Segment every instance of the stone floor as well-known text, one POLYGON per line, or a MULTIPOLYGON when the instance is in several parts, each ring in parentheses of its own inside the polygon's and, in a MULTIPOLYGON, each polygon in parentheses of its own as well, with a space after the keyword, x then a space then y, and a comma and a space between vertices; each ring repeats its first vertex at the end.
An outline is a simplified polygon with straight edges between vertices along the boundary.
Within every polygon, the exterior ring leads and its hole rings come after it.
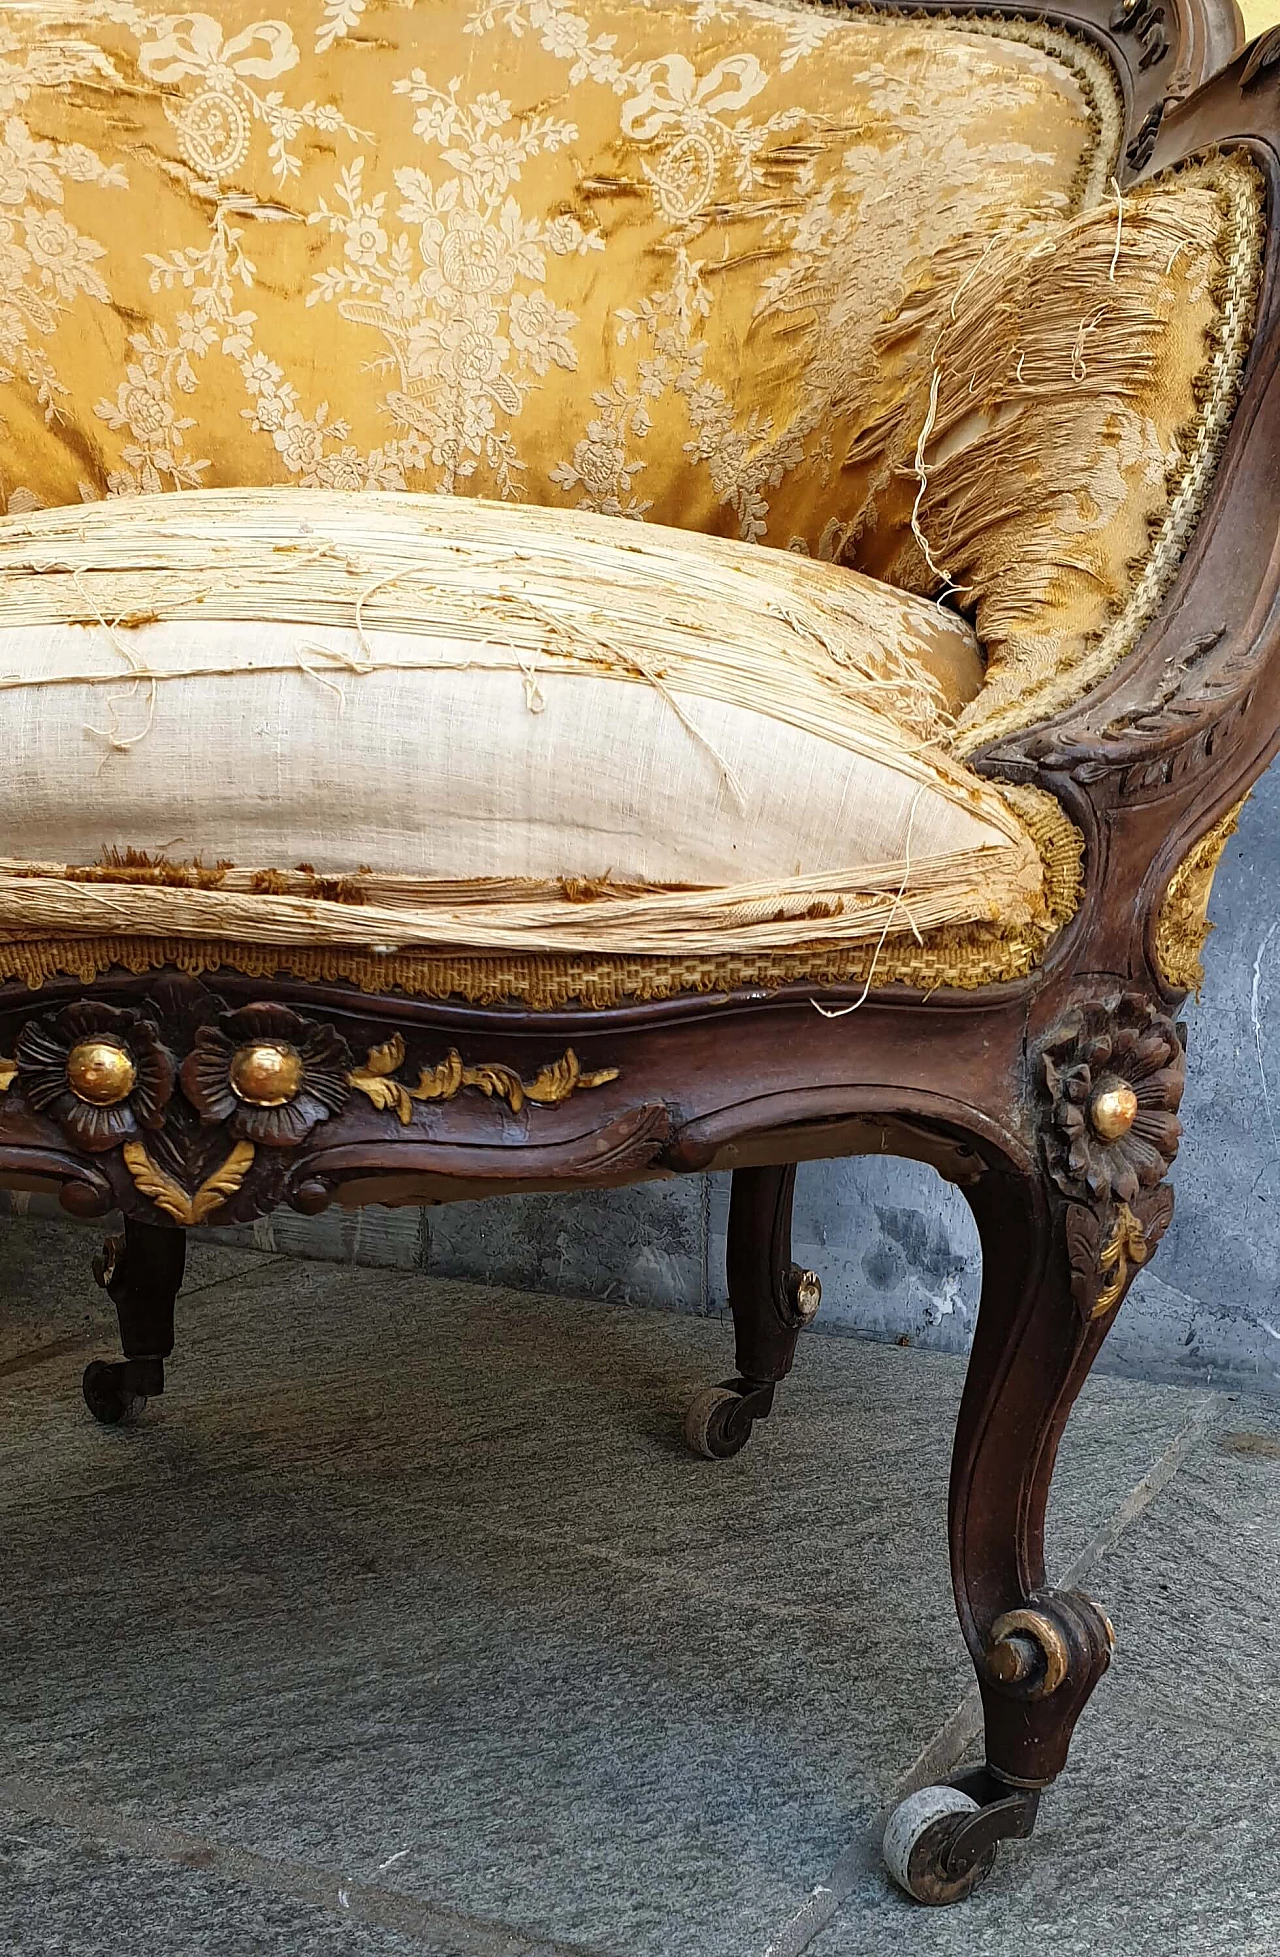
POLYGON ((169 1393, 131 1433, 96 1429, 79 1403, 81 1365, 114 1345, 81 1232, 29 1218, 0 1232, 0 1483, 5 1744, 0 1764, 0 1952, 92 1957, 328 1957, 531 1957, 555 1951, 626 1957, 891 1957, 939 1953, 1273 1957, 1280 1948, 1280 1863, 1273 1795, 1280 1763, 1280 1413, 1275 1404, 1103 1378, 1089 1386, 1069 1434, 1057 1487, 1052 1562, 1088 1582, 1116 1619, 1121 1647, 1032 1843, 1007 1849, 979 1897, 953 1912, 924 1912, 892 1893, 878 1867, 877 1821, 922 1754, 949 1765, 972 1739, 968 1665, 951 1615, 943 1532, 948 1441, 962 1370, 947 1357, 839 1340, 810 1340, 777 1417, 734 1462, 708 1465, 682 1452, 678 1409, 692 1382, 728 1371, 728 1333, 716 1322, 544 1299, 389 1272, 332 1268, 218 1246, 195 1249, 169 1393))

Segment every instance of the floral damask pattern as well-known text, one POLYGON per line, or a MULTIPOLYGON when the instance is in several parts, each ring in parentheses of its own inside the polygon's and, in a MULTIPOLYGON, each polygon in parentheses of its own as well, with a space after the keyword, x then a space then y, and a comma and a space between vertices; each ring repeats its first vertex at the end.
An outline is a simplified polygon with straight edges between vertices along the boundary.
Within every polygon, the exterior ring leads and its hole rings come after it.
MULTIPOLYGON (((0 20, 0 410, 10 431, 2 489, 9 507, 230 483, 474 492, 646 518, 832 553, 859 514, 860 481, 845 455, 870 393, 896 383, 873 347, 875 333, 943 247, 989 234, 1019 211, 1061 209, 1084 194, 1097 117, 1089 68, 1070 55, 948 24, 837 15, 756 0, 276 0, 206 0, 207 10, 174 16, 128 0, 33 0, 0 20)), ((1095 155, 1091 182, 1104 184, 1109 159, 1095 155)))

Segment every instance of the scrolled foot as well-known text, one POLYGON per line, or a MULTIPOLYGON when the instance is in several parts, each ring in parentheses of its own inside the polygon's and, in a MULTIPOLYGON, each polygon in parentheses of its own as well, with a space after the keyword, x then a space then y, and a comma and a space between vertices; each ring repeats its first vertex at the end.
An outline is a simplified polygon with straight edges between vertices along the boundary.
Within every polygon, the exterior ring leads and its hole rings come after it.
POLYGON ((984 1659, 986 1673, 993 1685, 1027 1700, 1046 1699, 1067 1684, 1087 1681, 1090 1688, 1107 1668, 1115 1645, 1115 1633, 1104 1611, 1081 1591, 1044 1591, 1036 1594, 1026 1605, 1004 1613, 992 1624, 984 1659))
POLYGON ((686 1441, 693 1452, 705 1459, 722 1459, 732 1457, 746 1445, 756 1420, 767 1417, 772 1405, 774 1388, 772 1383, 758 1384, 738 1379, 701 1389, 689 1404, 684 1415, 683 1430, 686 1441))

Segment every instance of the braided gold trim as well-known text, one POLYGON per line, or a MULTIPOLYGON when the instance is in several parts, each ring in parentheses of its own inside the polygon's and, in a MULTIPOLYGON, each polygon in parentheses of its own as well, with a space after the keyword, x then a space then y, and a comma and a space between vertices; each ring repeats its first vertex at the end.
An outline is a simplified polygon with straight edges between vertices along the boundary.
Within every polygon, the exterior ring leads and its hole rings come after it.
POLYGON ((966 755, 1000 737, 1043 721, 1075 704, 1131 653, 1167 595, 1208 499, 1239 396, 1242 377, 1251 342, 1261 276, 1265 225, 1265 189, 1260 173, 1243 154, 1213 155, 1180 166, 1151 182, 1182 180, 1216 187, 1223 216, 1218 248, 1222 262, 1221 298, 1197 392, 1198 412, 1179 434, 1178 446, 1182 459, 1169 505, 1124 608, 1081 659, 1052 674, 1040 688, 982 716, 980 694, 955 752, 966 755))
POLYGON ((1036 917, 1013 928, 987 923, 944 927, 924 934, 919 944, 910 935, 889 936, 882 945, 805 943, 788 952, 754 956, 658 957, 533 955, 471 956, 387 955, 323 947, 275 948, 230 942, 175 938, 101 937, 0 943, 0 978, 35 989, 59 975, 88 982, 113 968, 136 974, 168 966, 197 976, 229 969, 251 977, 349 983, 368 993, 400 992, 414 997, 459 998, 481 1006, 513 1001, 539 1012, 576 1004, 586 1009, 747 988, 770 990, 799 982, 818 987, 899 983, 930 992, 942 987, 966 989, 1023 978, 1041 962, 1047 944, 1075 912, 1082 891, 1084 839, 1052 796, 1029 785, 999 785, 1035 845, 1044 866, 1044 886, 1036 917))
POLYGON ((1201 954, 1213 927, 1206 917, 1214 876, 1227 842, 1236 829, 1247 798, 1246 794, 1192 848, 1171 877, 1157 917, 1154 935, 1155 960, 1160 976, 1171 989, 1200 992, 1205 977, 1201 954))

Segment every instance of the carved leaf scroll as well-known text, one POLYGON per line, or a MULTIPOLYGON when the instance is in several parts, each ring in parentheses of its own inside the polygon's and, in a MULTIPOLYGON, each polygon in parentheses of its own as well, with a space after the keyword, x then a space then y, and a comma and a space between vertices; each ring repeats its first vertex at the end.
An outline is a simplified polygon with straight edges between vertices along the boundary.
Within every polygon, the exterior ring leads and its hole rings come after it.
POLYGON ((1073 1300, 1086 1324, 1104 1318, 1118 1306, 1138 1269, 1148 1262, 1171 1220, 1174 1201, 1172 1188, 1165 1184, 1144 1195, 1133 1208, 1125 1202, 1100 1210, 1082 1203, 1070 1203, 1064 1218, 1073 1300))
POLYGON ((576 1090, 597 1088, 619 1077, 617 1068, 584 1071, 572 1047, 561 1058, 542 1067, 533 1080, 525 1083, 517 1072, 499 1062, 468 1066, 454 1048, 433 1068, 421 1068, 417 1085, 411 1086, 395 1078, 405 1058, 404 1040, 397 1034, 389 1041, 370 1050, 364 1066, 347 1073, 347 1084, 364 1094, 376 1109, 395 1111, 404 1126, 411 1122, 414 1102, 449 1102, 468 1087, 507 1104, 517 1114, 528 1103, 551 1107, 568 1099, 576 1090))

